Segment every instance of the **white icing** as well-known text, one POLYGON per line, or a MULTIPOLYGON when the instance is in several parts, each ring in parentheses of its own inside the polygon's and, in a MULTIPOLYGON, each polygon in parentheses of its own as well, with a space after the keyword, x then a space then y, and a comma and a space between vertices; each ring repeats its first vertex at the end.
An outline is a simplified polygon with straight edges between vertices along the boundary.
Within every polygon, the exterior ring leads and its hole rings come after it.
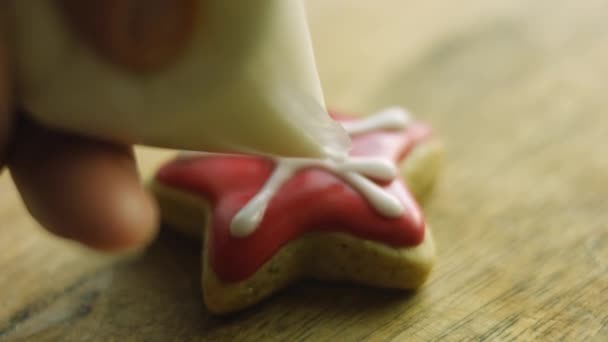
POLYGON ((292 166, 288 163, 278 163, 272 175, 268 180, 260 191, 236 214, 231 223, 231 233, 235 236, 240 237, 244 237, 250 234, 255 230, 262 220, 268 204, 281 185, 291 178, 297 168, 292 166))
POLYGON ((348 171, 361 174, 374 179, 382 181, 392 181, 397 175, 397 169, 393 162, 383 158, 368 157, 370 158, 349 158, 338 166, 338 169, 342 171, 348 171))
POLYGON ((402 216, 404 209, 400 201, 395 197, 384 190, 374 182, 359 173, 349 172, 342 175, 345 181, 346 181, 363 195, 364 198, 381 214, 387 217, 392 218, 402 216))
POLYGON ((403 129, 411 123, 412 119, 409 113, 402 108, 398 107, 390 107, 370 116, 351 122, 343 122, 342 125, 349 135, 351 136, 363 134, 379 130, 398 130, 403 129))
MULTIPOLYGON (((257 194, 236 214, 231 223, 230 230, 232 235, 236 237, 245 237, 254 232, 261 222, 268 206, 273 197, 288 180, 300 170, 314 167, 328 170, 335 174, 346 182, 362 195, 379 214, 389 218, 396 218, 403 214, 404 208, 399 200, 370 179, 371 178, 381 181, 393 181, 397 176, 397 168, 394 162, 383 158, 373 157, 351 157, 347 156, 340 158, 317 159, 309 158, 274 158, 276 165, 272 175, 257 194)), ((411 121, 409 114, 401 108, 389 108, 369 117, 353 122, 342 123, 346 131, 352 136, 380 130, 403 130, 411 121)))

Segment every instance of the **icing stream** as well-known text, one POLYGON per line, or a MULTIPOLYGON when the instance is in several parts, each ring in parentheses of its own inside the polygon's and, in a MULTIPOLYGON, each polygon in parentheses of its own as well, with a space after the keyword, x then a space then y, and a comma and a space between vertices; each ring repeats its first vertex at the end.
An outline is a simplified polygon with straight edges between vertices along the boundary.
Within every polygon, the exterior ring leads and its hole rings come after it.
POLYGON ((362 118, 356 121, 347 121, 341 123, 344 128, 350 136, 358 135, 380 130, 400 130, 406 128, 412 121, 411 115, 406 111, 399 107, 390 107, 370 116, 362 118))
MULTIPOLYGON (((386 182, 393 181, 397 176, 397 168, 394 162, 383 158, 371 157, 346 157, 341 158, 318 159, 306 158, 274 158, 276 166, 272 174, 257 194, 236 214, 231 223, 230 230, 231 234, 236 237, 246 237, 254 232, 261 222, 269 203, 284 183, 301 170, 311 168, 321 168, 332 172, 342 179, 359 192, 378 213, 389 218, 396 218, 403 214, 404 208, 400 201, 370 179, 386 182)), ((401 130, 407 127, 411 120, 409 114, 400 108, 390 108, 376 114, 360 120, 351 122, 342 122, 343 128, 352 136, 383 130, 401 130)))

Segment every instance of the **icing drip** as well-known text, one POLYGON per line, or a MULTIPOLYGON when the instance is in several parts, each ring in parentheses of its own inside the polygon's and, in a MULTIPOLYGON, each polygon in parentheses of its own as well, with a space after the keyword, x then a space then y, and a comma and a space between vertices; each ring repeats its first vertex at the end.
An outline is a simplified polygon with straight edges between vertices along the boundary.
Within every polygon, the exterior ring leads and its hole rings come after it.
POLYGON ((342 178, 361 193, 379 213, 389 217, 397 217, 402 214, 403 208, 397 199, 387 193, 379 186, 364 176, 369 176, 381 181, 391 181, 396 177, 397 173, 395 165, 385 159, 364 157, 351 157, 341 161, 330 159, 287 158, 275 158, 276 166, 271 176, 258 193, 236 214, 231 223, 231 232, 234 236, 243 237, 253 233, 262 220, 266 209, 271 199, 279 190, 281 186, 300 170, 313 167, 323 168, 333 172, 342 178))
MULTIPOLYGON (((261 223, 268 205, 281 186, 295 175, 300 170, 316 167, 325 169, 332 172, 342 179, 359 192, 378 213, 389 218, 398 218, 405 212, 403 206, 397 198, 387 192, 377 184, 368 178, 388 182, 393 181, 397 176, 397 168, 394 163, 386 159, 370 157, 347 157, 340 158, 321 159, 303 158, 274 158, 276 166, 271 176, 257 194, 236 214, 231 223, 230 228, 231 234, 236 237, 245 237, 253 233, 261 223)), ((381 130, 400 130, 406 128, 411 119, 407 112, 399 108, 391 108, 356 122, 343 122, 344 129, 352 136, 381 130)))
POLYGON ((352 172, 349 172, 342 175, 345 180, 352 186, 360 192, 363 196, 378 212, 386 217, 393 218, 399 217, 403 214, 404 210, 403 206, 397 198, 387 192, 375 183, 360 174, 352 172))
POLYGON ((269 202, 282 184, 291 178, 297 168, 291 167, 286 163, 278 164, 270 178, 256 196, 249 201, 246 206, 239 211, 232 220, 230 229, 232 234, 237 237, 245 237, 252 233, 261 222, 269 202))
POLYGON ((351 136, 363 134, 379 130, 398 130, 406 128, 412 121, 410 114, 402 108, 398 107, 392 107, 383 110, 375 114, 356 121, 348 122, 342 122, 342 125, 349 135, 351 136))

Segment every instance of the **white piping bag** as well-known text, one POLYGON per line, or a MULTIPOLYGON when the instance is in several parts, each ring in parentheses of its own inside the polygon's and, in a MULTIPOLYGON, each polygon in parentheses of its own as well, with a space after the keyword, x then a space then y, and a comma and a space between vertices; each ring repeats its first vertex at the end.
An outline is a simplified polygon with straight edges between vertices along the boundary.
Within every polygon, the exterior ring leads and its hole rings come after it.
POLYGON ((321 157, 346 154, 351 141, 342 128, 331 119, 327 113, 315 64, 304 7, 301 0, 200 0, 198 17, 190 41, 174 63, 156 71, 143 73, 128 69, 107 60, 70 28, 55 0, 12 1, 13 27, 19 94, 22 104, 33 119, 48 126, 84 135, 125 143, 141 144, 187 150, 229 153, 244 153, 300 157, 321 157))

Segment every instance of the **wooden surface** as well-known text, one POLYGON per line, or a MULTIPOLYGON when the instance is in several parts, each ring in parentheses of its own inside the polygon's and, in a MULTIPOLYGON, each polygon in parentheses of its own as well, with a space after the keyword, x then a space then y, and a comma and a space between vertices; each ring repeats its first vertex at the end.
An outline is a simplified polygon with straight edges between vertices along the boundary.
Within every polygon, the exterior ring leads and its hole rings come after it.
MULTIPOLYGON (((314 341, 398 340, 417 341, 487 340, 608 341, 608 39, 608 1, 604 0, 425 0, 315 0, 310 2, 310 12, 320 69, 329 103, 343 109, 365 112, 391 104, 405 105, 435 125, 448 147, 447 165, 438 191, 426 210, 439 247, 439 261, 427 286, 415 294, 400 294, 357 287, 310 282, 296 285, 253 309, 231 318, 213 318, 203 309, 199 288, 199 245, 168 232, 142 256, 105 257, 44 234, 24 212, 5 173, 0 181, 0 340, 71 341, 299 340, 314 341)), ((140 150, 143 175, 148 175, 167 152, 140 150)))

